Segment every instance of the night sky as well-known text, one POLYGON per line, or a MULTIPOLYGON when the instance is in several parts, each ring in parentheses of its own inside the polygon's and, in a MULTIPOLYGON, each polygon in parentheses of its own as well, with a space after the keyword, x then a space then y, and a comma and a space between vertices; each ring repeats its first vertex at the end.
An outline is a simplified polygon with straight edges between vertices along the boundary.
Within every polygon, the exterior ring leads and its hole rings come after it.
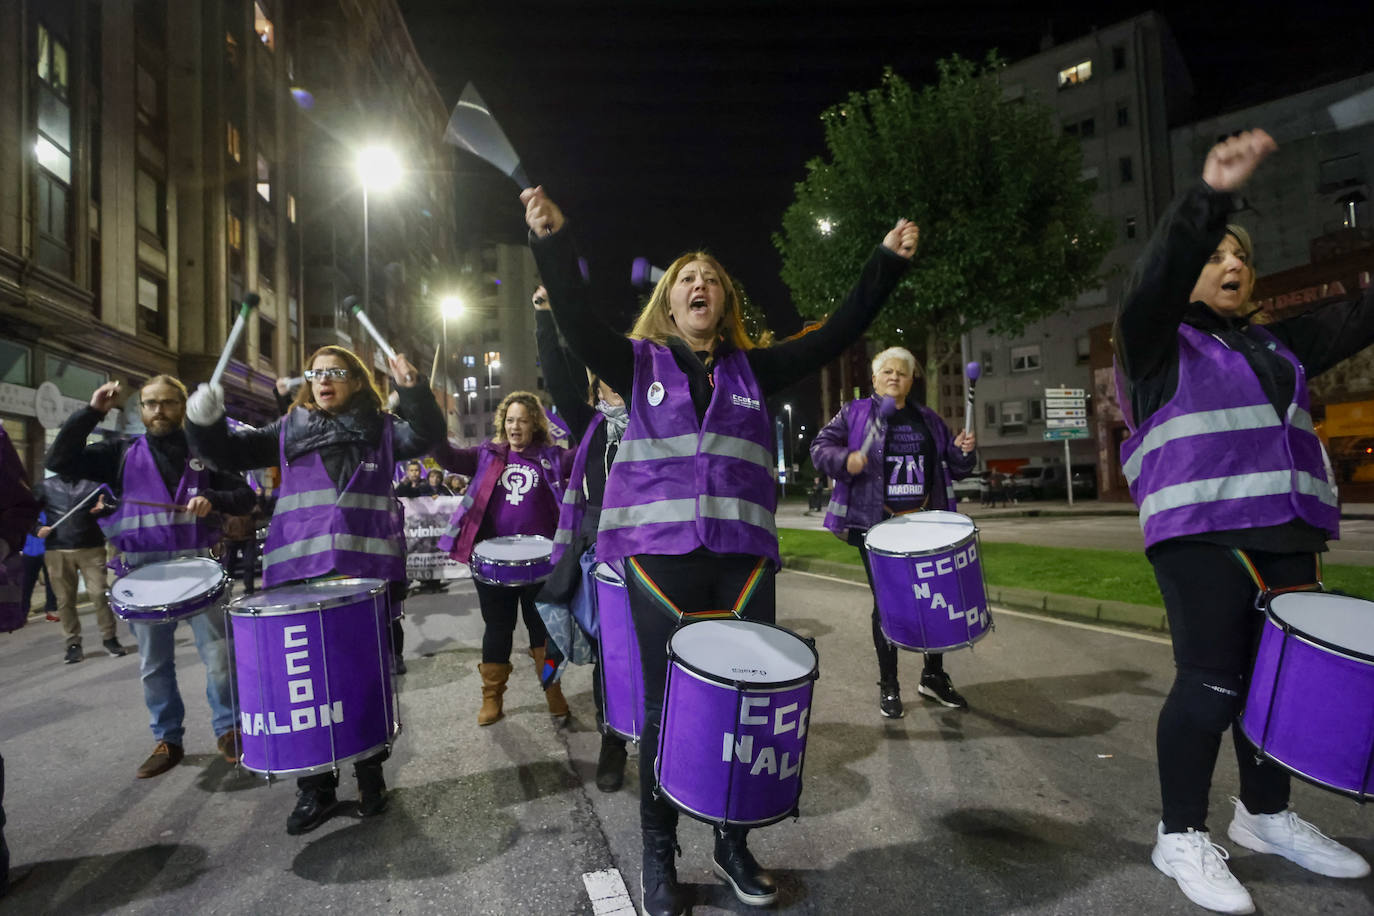
MULTIPOLYGON (((778 276, 782 261, 770 241, 807 160, 823 153, 819 113, 851 92, 875 86, 886 64, 914 84, 934 79, 934 61, 955 52, 980 60, 992 47, 1012 61, 1036 52, 1047 30, 1061 43, 1154 7, 1170 22, 1196 84, 1198 116, 1273 97, 1374 68, 1374 2, 1088 4, 871 2, 773 2, 769 0, 638 0, 590 2, 567 0, 399 0, 415 42, 450 107, 469 79, 476 84, 524 160, 526 171, 562 205, 591 268, 595 290, 608 309, 627 316, 636 304, 628 280, 631 260, 643 254, 662 267, 683 250, 701 245, 716 254, 766 311, 776 331, 789 334, 799 323, 778 276)), ((523 216, 513 183, 474 157, 454 151, 461 241, 524 240, 523 216)))

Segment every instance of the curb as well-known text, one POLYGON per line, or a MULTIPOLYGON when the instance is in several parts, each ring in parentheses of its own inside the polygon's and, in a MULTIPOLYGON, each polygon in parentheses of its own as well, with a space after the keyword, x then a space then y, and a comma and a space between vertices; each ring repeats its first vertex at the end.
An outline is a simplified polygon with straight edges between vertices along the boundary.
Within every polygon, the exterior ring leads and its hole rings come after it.
MULTIPOLYGON (((1164 608, 1118 601, 1052 593, 1029 589, 988 585, 988 598, 990 603, 1051 616, 1086 620, 1102 624, 1168 633, 1167 619, 1164 608)), ((864 584, 868 581, 861 565, 784 555, 782 559, 784 569, 815 573, 864 584)))

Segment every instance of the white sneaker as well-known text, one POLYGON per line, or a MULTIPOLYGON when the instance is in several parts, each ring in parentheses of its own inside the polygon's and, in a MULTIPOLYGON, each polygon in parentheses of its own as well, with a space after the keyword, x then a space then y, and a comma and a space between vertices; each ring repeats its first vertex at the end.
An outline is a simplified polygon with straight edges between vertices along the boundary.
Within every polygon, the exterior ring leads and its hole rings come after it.
POLYGON ((1325 876, 1341 878, 1359 878, 1370 874, 1370 865, 1362 856, 1323 834, 1310 823, 1300 818, 1290 809, 1271 815, 1254 815, 1234 796, 1235 815, 1227 831, 1229 837, 1239 845, 1258 852, 1277 854, 1308 870, 1325 876))
POLYGON ((1174 878, 1185 895, 1198 905, 1217 912, 1232 914, 1250 914, 1255 910, 1250 894, 1230 872, 1226 862, 1230 856, 1224 848, 1211 842, 1209 833, 1190 829, 1185 833, 1165 833, 1161 821, 1157 828, 1157 838, 1151 857, 1153 864, 1165 875, 1174 878))

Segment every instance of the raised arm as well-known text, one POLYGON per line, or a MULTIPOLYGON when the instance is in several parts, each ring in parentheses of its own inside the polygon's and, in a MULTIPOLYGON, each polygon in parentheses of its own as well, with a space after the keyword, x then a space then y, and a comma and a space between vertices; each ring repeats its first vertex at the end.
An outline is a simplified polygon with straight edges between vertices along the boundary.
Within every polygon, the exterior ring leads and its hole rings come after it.
POLYGON ((96 389, 89 404, 69 416, 60 429, 47 455, 45 466, 56 473, 76 478, 117 485, 120 463, 128 440, 113 439, 87 444, 88 438, 119 398, 119 382, 109 382, 96 389))
POLYGON ((545 196, 541 187, 522 191, 521 200, 526 204, 526 220, 530 230, 530 246, 540 273, 548 290, 557 323, 574 355, 617 392, 629 392, 632 388, 634 361, 632 343, 611 325, 592 306, 586 285, 577 266, 575 250, 561 210, 545 196))
POLYGON ((1190 301, 1198 276, 1224 234, 1234 192, 1242 186, 1262 160, 1277 148, 1270 136, 1261 129, 1235 136, 1213 147, 1204 165, 1202 180, 1177 196, 1161 219, 1144 252, 1134 266, 1124 293, 1115 331, 1116 352, 1123 372, 1129 380, 1138 381, 1159 372, 1177 358, 1177 328, 1190 301))
POLYGON ((546 384, 559 414, 567 421, 575 441, 580 441, 596 410, 587 403, 588 382, 585 368, 572 352, 561 344, 557 325, 550 307, 546 288, 540 285, 533 297, 535 313, 537 351, 546 384))
POLYGON ((391 363, 393 377, 396 381, 399 400, 393 427, 394 439, 394 456, 399 460, 417 458, 429 453, 436 445, 446 439, 446 424, 444 415, 426 378, 419 374, 403 355, 398 355, 391 363))
POLYGON ((865 264, 858 281, 850 291, 841 307, 820 327, 796 339, 772 347, 753 349, 748 354, 750 364, 765 395, 776 393, 812 373, 838 356, 865 332, 896 285, 909 268, 919 240, 919 227, 904 218, 890 231, 865 264))
POLYGON ((1374 285, 1370 285, 1360 298, 1331 304, 1307 313, 1269 325, 1267 329, 1285 342, 1305 366, 1309 380, 1374 343, 1374 285))

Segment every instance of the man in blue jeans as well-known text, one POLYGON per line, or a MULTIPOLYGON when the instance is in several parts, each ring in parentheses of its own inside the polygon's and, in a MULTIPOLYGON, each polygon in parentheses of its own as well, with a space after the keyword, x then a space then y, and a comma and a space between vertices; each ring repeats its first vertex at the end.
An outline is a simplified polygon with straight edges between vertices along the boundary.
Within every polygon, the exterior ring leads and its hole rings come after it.
MULTIPOLYGON (((239 516, 251 512, 256 498, 244 479, 212 470, 191 458, 183 428, 187 392, 180 381, 168 375, 151 378, 138 393, 146 436, 110 439, 88 444, 87 439, 118 398, 118 383, 106 383, 93 394, 89 407, 77 411, 64 423, 48 455, 47 466, 56 472, 111 485, 121 505, 106 521, 106 535, 119 552, 113 565, 119 575, 134 567, 182 556, 206 555, 221 536, 217 525, 207 524, 210 511, 239 516)), ((138 642, 143 691, 156 746, 137 771, 137 778, 151 778, 167 771, 183 760, 184 706, 176 681, 174 636, 178 623, 130 623, 138 642)), ((211 611, 187 619, 206 670, 206 693, 219 750, 229 762, 237 762, 238 731, 235 724, 223 614, 211 611)))

